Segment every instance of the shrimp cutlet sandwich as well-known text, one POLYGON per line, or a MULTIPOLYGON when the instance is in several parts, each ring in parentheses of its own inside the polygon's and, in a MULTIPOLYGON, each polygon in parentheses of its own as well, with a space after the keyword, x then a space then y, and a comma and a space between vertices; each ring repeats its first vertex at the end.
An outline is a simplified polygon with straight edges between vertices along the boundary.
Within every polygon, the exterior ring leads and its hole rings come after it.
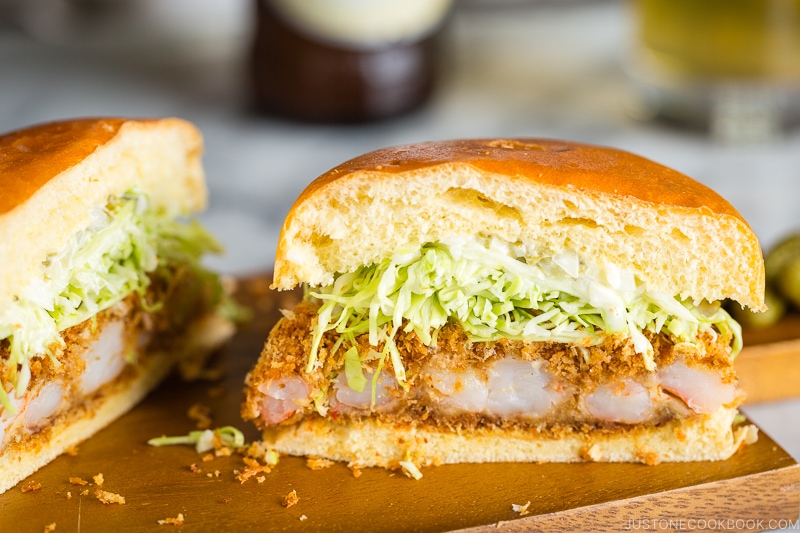
POLYGON ((200 265, 203 253, 219 251, 217 243, 198 223, 184 219, 205 206, 207 196, 201 163, 202 139, 195 126, 178 119, 131 120, 104 118, 55 122, 0 135, 0 372, 0 492, 5 491, 72 446, 84 440, 131 408, 179 362, 189 375, 234 332, 229 313, 234 308, 219 278, 200 265))
POLYGON ((284 290, 303 285, 305 297, 276 324, 248 378, 242 415, 264 429, 264 439, 282 453, 330 458, 362 466, 422 465, 465 462, 564 462, 585 460, 648 463, 724 459, 758 435, 754 426, 740 426, 736 407, 742 400, 732 361, 741 348, 741 330, 720 305, 726 299, 763 311, 764 270, 760 246, 751 229, 729 203, 708 188, 675 171, 635 155, 614 149, 552 140, 518 139, 433 142, 383 149, 353 159, 319 177, 298 197, 282 228, 274 269, 273 288, 284 290))

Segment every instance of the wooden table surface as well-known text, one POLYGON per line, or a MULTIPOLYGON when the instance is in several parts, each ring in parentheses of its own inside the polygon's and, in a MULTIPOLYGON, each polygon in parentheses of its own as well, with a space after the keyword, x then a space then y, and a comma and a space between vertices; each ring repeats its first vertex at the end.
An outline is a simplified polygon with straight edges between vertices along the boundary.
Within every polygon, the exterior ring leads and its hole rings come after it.
POLYGON ((747 393, 746 403, 754 403, 779 400, 787 398, 800 397, 800 313, 793 312, 776 324, 762 329, 744 330, 743 334, 745 347, 735 362, 741 385, 747 393))
POLYGON ((258 439, 258 432, 239 418, 242 383, 281 307, 289 306, 295 295, 271 293, 263 277, 241 282, 240 298, 254 308, 254 317, 212 363, 225 373, 221 379, 186 383, 171 377, 139 406, 80 446, 76 456, 64 455, 0 497, 0 531, 39 532, 55 522, 56 532, 201 531, 447 531, 461 529, 516 531, 611 531, 645 529, 711 529, 711 525, 734 526, 736 530, 760 530, 780 525, 779 521, 796 521, 800 512, 800 465, 765 435, 727 461, 646 466, 637 464, 508 464, 448 465, 423 469, 424 478, 415 481, 398 472, 367 468, 358 479, 343 463, 312 471, 304 459, 284 456, 261 483, 254 477, 241 484, 233 472, 244 467, 242 456, 218 457, 205 463, 191 446, 151 447, 145 442, 154 436, 184 434, 197 428, 186 412, 197 402, 210 408, 214 426, 233 425, 243 430, 248 441, 258 439), (125 504, 104 504, 96 498, 93 476, 103 473, 102 489, 125 497, 125 504), (180 512, 184 518, 183 526, 159 525, 157 521, 177 517, 180 512), (285 508, 284 497, 294 490, 299 502, 285 508), (25 493, 20 488, 33 479, 42 487, 25 493), (88 480, 86 487, 69 483, 70 476, 88 480), (525 514, 515 511, 511 504, 524 505, 530 502, 525 514), (202 471, 192 472, 193 462, 202 471))

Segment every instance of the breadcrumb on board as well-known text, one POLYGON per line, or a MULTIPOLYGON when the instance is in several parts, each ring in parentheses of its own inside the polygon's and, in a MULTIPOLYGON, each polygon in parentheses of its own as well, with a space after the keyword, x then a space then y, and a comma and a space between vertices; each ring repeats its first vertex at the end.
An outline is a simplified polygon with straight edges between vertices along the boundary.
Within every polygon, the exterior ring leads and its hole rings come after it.
POLYGON ((525 504, 523 505, 517 504, 513 504, 512 502, 512 510, 515 512, 519 513, 520 516, 524 516, 530 513, 529 508, 531 504, 531 501, 529 501, 525 504))
POLYGON ((98 488, 95 492, 95 497, 99 500, 104 504, 118 504, 122 505, 126 503, 125 497, 118 494, 107 491, 98 488))
POLYGON ((320 470, 331 466, 335 463, 331 460, 319 457, 308 457, 306 463, 307 467, 313 470, 320 470))
POLYGON ((297 494, 296 490, 293 490, 285 496, 282 503, 284 507, 288 508, 291 507, 299 502, 299 498, 297 494))
POLYGON ((23 485, 22 486, 20 490, 24 493, 36 491, 40 489, 42 487, 40 483, 36 481, 29 481, 29 482, 23 485))
POLYGON ((184 525, 184 516, 181 512, 175 517, 169 517, 165 519, 161 519, 156 522, 160 525, 184 525))
POLYGON ((236 475, 236 479, 240 481, 240 483, 245 483, 247 480, 260 474, 267 474, 271 472, 271 467, 269 466, 261 464, 255 459, 244 456, 242 461, 245 463, 246 467, 236 475))

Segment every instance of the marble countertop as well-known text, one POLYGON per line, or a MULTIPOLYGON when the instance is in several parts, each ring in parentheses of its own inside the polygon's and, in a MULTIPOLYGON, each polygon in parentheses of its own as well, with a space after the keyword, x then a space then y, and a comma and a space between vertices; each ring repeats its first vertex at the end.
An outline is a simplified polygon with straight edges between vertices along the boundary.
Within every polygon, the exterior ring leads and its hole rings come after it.
MULTIPOLYGON (((598 143, 630 150, 677 169, 716 189, 744 215, 767 248, 787 232, 800 228, 800 130, 788 132, 784 137, 759 144, 724 143, 703 134, 635 119, 636 99, 624 70, 630 46, 630 21, 623 4, 616 2, 581 3, 575 6, 508 3, 491 10, 483 2, 456 11, 447 35, 446 62, 438 92, 425 108, 393 121, 357 126, 313 126, 257 117, 248 112, 243 65, 251 28, 243 2, 230 2, 223 25, 182 36, 185 46, 159 50, 114 49, 107 34, 85 43, 51 29, 42 21, 23 20, 0 25, 0 131, 65 117, 110 115, 133 116, 179 116, 195 122, 204 133, 206 148, 205 163, 211 195, 210 208, 201 218, 228 248, 226 256, 213 260, 213 266, 231 274, 246 274, 271 268, 279 228, 294 199, 313 178, 346 159, 379 147, 416 141, 479 136, 538 136, 598 143)), ((746 413, 798 460, 800 457, 800 399, 745 407, 746 413)))

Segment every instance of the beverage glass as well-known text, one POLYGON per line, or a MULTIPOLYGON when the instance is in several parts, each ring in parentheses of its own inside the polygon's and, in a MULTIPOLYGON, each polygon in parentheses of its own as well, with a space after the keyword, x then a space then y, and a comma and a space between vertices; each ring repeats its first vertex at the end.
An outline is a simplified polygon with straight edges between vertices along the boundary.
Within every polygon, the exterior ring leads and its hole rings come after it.
POLYGON ((772 138, 800 122, 800 0, 631 0, 635 37, 630 73, 639 88, 645 111, 651 115, 707 129, 715 137, 740 140, 760 140, 772 138))

